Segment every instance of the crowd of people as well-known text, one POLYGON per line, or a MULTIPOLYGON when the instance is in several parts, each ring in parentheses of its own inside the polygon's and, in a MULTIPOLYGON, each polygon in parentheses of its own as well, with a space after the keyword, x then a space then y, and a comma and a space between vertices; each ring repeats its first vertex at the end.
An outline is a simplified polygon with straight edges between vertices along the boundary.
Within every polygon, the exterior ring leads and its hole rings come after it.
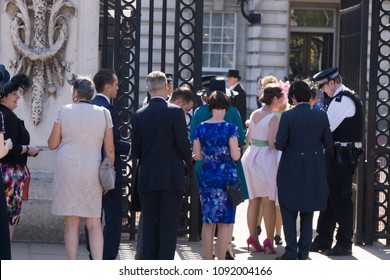
MULTIPOLYGON (((75 75, 69 81, 72 87, 72 103, 59 107, 48 141, 48 149, 57 150, 53 184, 52 215, 64 216, 64 237, 68 259, 77 259, 81 218, 85 219, 85 232, 90 259, 115 259, 118 253, 121 233, 122 213, 121 205, 123 179, 120 156, 134 156, 137 170, 133 184, 132 207, 141 212, 138 228, 136 259, 173 260, 176 247, 178 223, 185 186, 185 174, 193 169, 199 191, 202 227, 200 233, 205 259, 235 259, 232 247, 236 208, 229 200, 228 187, 240 181, 243 196, 247 201, 248 251, 275 254, 275 245, 286 243, 284 254, 276 259, 287 260, 309 260, 309 252, 322 252, 328 255, 352 255, 352 176, 358 164, 362 148, 363 120, 362 105, 357 94, 344 86, 338 68, 333 67, 315 74, 311 81, 283 82, 271 75, 258 79, 259 89, 258 107, 247 119, 246 93, 240 82, 239 70, 230 69, 225 78, 209 75, 202 77, 202 89, 195 94, 190 87, 173 88, 172 75, 157 71, 150 72, 146 79, 147 96, 142 107, 133 114, 131 122, 131 142, 122 140, 119 131, 118 116, 110 100, 117 96, 118 78, 112 69, 100 69, 93 78, 75 75), (98 176, 100 161, 108 156, 116 169, 115 189, 103 193, 98 176), (313 211, 321 211, 316 230, 318 234, 312 242, 313 211), (266 239, 260 242, 261 220, 264 220, 266 239), (188 127, 187 115, 192 109, 193 113, 188 127), (337 223, 336 245, 332 246, 337 223), (285 241, 281 238, 282 223, 285 241), (298 215, 300 225, 297 233, 298 215)), ((0 152, 4 191, 1 197, 1 259, 11 259, 10 243, 13 233, 13 227, 20 219, 23 189, 27 174, 27 156, 38 156, 41 148, 30 144, 30 136, 23 123, 13 112, 20 97, 18 91, 29 88, 29 78, 21 73, 10 79, 8 71, 0 64, 0 152)))

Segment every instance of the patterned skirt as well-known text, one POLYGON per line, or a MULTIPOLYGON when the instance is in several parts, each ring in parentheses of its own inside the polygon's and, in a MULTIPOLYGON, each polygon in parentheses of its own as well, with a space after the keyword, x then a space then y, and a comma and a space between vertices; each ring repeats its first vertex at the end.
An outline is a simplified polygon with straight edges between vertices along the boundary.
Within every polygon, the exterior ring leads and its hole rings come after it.
POLYGON ((27 175, 27 170, 25 165, 11 164, 2 163, 1 167, 2 171, 4 180, 4 185, 7 205, 8 219, 10 225, 14 225, 19 223, 21 212, 22 199, 24 182, 25 182, 27 175))

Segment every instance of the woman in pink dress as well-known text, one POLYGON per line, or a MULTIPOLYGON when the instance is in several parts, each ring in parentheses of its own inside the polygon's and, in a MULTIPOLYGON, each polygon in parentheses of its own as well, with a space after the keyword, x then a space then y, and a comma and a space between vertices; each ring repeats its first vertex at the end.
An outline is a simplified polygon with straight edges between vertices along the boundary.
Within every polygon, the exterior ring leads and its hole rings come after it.
POLYGON ((247 182, 249 197, 249 201, 247 213, 247 222, 250 235, 247 240, 248 250, 250 245, 258 252, 270 251, 270 253, 277 253, 273 246, 275 222, 276 215, 275 208, 275 202, 277 202, 277 192, 276 179, 278 159, 278 152, 274 146, 274 142, 279 123, 279 118, 274 112, 287 102, 287 96, 283 92, 279 84, 269 84, 264 90, 264 92, 260 99, 264 106, 254 111, 250 117, 248 139, 250 145, 247 149, 242 157, 242 161, 245 177, 247 182), (267 237, 263 242, 263 248, 260 244, 256 228, 257 228, 260 205, 262 205, 267 237))

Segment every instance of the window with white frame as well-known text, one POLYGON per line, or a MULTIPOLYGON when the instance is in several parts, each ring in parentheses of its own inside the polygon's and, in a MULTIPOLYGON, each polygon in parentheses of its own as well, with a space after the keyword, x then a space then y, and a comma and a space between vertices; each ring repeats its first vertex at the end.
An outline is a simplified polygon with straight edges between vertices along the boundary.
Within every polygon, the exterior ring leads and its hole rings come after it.
POLYGON ((207 12, 204 13, 203 26, 203 71, 218 72, 226 72, 227 69, 235 68, 235 54, 236 36, 235 32, 236 28, 236 13, 207 12))

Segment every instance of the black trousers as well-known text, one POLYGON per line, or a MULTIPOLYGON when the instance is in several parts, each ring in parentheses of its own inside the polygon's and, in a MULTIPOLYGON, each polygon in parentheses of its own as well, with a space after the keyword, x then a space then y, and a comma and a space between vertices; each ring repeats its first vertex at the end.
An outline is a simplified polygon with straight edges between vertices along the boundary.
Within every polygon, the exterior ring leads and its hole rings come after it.
POLYGON ((286 256, 290 259, 295 260, 297 259, 302 260, 306 260, 308 257, 311 244, 312 240, 312 230, 313 212, 300 212, 291 210, 281 204, 280 206, 283 223, 283 229, 286 243, 285 252, 286 256), (299 240, 297 240, 297 233, 296 222, 299 213, 300 219, 300 231, 299 240))
POLYGON ((143 228, 142 247, 142 258, 145 260, 173 260, 175 254, 177 238, 178 222, 183 194, 182 192, 171 190, 162 190, 158 191, 144 192, 140 194, 142 209, 143 228))
POLYGON ((326 155, 325 158, 326 160, 327 176, 329 187, 329 195, 327 203, 327 209, 320 212, 317 225, 317 230, 318 235, 314 241, 317 242, 324 246, 331 247, 333 240, 334 231, 336 227, 336 223, 338 224, 338 228, 336 236, 337 246, 343 247, 350 250, 352 248, 353 226, 353 211, 352 190, 353 174, 355 170, 350 164, 341 165, 337 164, 336 159, 337 158, 326 155))
POLYGON ((3 178, 0 172, 0 260, 10 260, 11 258, 11 252, 10 237, 9 228, 8 215, 6 202, 5 191, 3 182, 3 178))
MULTIPOLYGON (((104 215, 104 224, 103 235, 104 239, 103 260, 115 260, 118 254, 120 244, 122 225, 122 184, 114 186, 116 188, 108 192, 103 196, 102 201, 102 215, 104 215)), ((90 253, 89 243, 88 232, 85 227, 86 236, 87 248, 90 253)), ((91 254, 90 257, 92 259, 91 254)))

